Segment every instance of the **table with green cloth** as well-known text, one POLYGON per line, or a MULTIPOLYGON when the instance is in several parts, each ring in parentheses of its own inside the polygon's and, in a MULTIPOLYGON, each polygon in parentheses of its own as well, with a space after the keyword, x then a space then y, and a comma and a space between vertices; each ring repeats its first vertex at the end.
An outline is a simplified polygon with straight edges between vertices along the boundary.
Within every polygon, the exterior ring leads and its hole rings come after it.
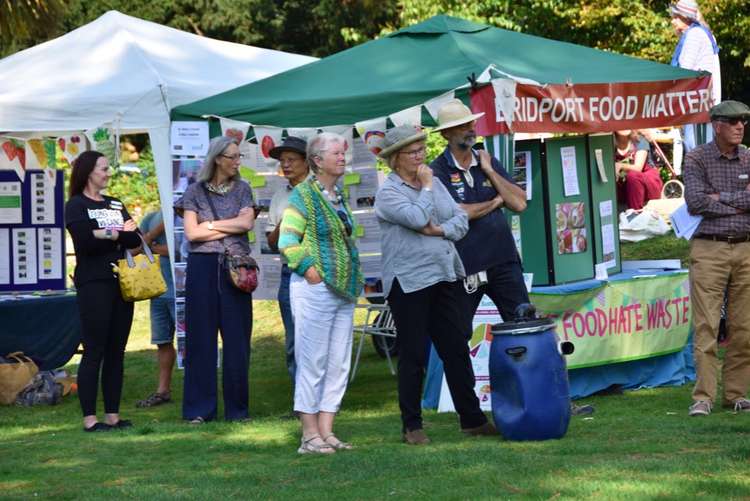
POLYGON ((80 321, 74 291, 62 294, 48 295, 26 295, 12 299, 0 298, 0 355, 20 351, 34 360, 41 370, 51 370, 65 365, 75 353, 80 343, 80 321))

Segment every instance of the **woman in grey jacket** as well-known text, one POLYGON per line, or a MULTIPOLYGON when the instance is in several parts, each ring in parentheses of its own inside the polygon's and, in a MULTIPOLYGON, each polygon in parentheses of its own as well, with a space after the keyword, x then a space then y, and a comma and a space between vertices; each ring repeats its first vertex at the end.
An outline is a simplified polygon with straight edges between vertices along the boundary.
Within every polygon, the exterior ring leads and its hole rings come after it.
POLYGON ((423 430, 420 402, 427 358, 427 339, 431 339, 444 363, 446 377, 463 432, 470 435, 485 435, 498 433, 481 411, 474 389, 475 380, 461 321, 464 315, 461 310, 462 284, 465 272, 453 242, 462 238, 468 230, 467 214, 455 203, 441 182, 434 183, 431 169, 424 163, 426 134, 416 127, 405 125, 387 131, 379 157, 387 160, 392 171, 376 195, 375 208, 381 228, 384 293, 388 301, 394 319, 399 340, 398 385, 404 443, 421 446, 430 442, 423 430))

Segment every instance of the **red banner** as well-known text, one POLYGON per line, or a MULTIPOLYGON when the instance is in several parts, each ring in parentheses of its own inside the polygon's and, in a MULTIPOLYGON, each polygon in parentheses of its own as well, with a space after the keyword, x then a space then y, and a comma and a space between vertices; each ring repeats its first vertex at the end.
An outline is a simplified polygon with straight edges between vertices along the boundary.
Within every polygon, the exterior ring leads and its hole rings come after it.
MULTIPOLYGON (((709 121, 708 112, 711 106, 711 77, 708 75, 700 78, 668 81, 602 84, 553 84, 542 86, 517 84, 513 107, 512 132, 570 132, 585 133, 672 126, 690 123, 704 123, 709 121)), ((507 134, 509 131, 500 107, 496 105, 494 88, 489 84, 470 93, 473 112, 486 112, 478 121, 476 130, 479 135, 507 134)))

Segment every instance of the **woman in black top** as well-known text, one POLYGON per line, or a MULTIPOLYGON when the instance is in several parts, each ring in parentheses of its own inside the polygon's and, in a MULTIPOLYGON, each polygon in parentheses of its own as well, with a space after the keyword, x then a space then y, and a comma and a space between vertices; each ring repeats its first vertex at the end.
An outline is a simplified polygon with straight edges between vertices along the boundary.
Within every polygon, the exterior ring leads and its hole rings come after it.
POLYGON ((83 153, 74 161, 69 189, 69 199, 65 207, 65 220, 75 248, 76 262, 74 281, 77 291, 77 301, 81 322, 83 353, 78 372, 78 393, 83 415, 84 431, 104 431, 132 426, 130 422, 119 418, 119 407, 122 387, 124 353, 133 318, 133 304, 122 299, 117 278, 112 271, 112 263, 123 257, 124 248, 134 249, 140 246, 141 240, 135 223, 120 200, 102 195, 111 175, 107 158, 99 152, 88 151, 83 153), (105 423, 98 422, 96 414, 96 402, 100 369, 105 412, 105 423))

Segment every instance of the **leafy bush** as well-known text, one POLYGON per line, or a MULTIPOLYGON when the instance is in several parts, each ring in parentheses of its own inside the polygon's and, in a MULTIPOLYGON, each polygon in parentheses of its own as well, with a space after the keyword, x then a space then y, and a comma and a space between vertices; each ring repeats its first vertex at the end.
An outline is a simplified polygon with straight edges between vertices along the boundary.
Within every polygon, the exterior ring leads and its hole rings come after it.
POLYGON ((148 212, 158 209, 160 205, 158 186, 152 152, 149 145, 141 152, 137 165, 142 172, 128 172, 120 169, 116 169, 110 181, 107 193, 122 200, 131 214, 137 221, 148 212))

